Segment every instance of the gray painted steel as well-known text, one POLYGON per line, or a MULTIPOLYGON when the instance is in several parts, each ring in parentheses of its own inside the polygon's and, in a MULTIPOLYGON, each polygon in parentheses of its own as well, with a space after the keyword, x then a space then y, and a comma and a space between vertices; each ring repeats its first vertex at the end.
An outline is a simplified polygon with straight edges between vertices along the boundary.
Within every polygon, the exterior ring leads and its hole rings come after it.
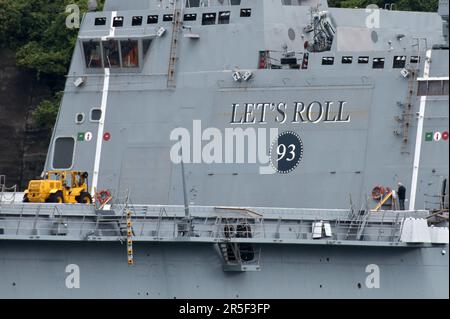
MULTIPOLYGON (((373 187, 379 185, 395 188, 399 180, 408 188, 407 197, 414 211, 439 209, 442 183, 448 176, 448 140, 426 141, 427 133, 448 132, 448 51, 442 19, 438 14, 381 10, 378 28, 368 28, 366 10, 328 8, 325 0, 291 1, 300 5, 283 5, 281 0, 242 0, 240 5, 229 5, 229 1, 210 1, 211 7, 184 8, 182 13, 197 13, 197 21, 185 21, 178 34, 173 88, 167 85, 173 23, 162 20, 163 14, 174 14, 168 1, 138 0, 129 1, 107 0, 104 11, 87 13, 83 20, 46 162, 46 169, 53 169, 55 142, 59 137, 72 137, 76 140, 71 168, 90 172, 90 182, 98 189, 109 189, 119 199, 128 189, 131 201, 153 210, 183 204, 181 165, 171 162, 170 151, 175 142, 170 140, 170 133, 179 126, 192 132, 193 120, 201 120, 202 130, 212 126, 223 132, 228 128, 278 128, 280 132, 291 130, 300 135, 304 147, 303 158, 298 167, 288 174, 260 175, 260 164, 223 164, 185 163, 189 204, 199 206, 267 207, 275 211, 257 209, 272 229, 291 227, 281 208, 295 207, 291 212, 308 225, 323 219, 323 210, 314 217, 304 215, 304 208, 326 210, 333 221, 343 219, 348 230, 355 225, 362 238, 340 238, 343 245, 310 240, 311 230, 299 241, 276 242, 277 237, 252 238, 251 243, 260 254, 260 271, 226 272, 217 247, 226 237, 191 238, 155 240, 150 233, 136 238, 135 266, 126 265, 126 248, 117 241, 125 239, 120 235, 103 234, 97 224, 97 212, 90 208, 63 205, 46 217, 39 205, 3 205, 0 210, 0 297, 102 297, 128 297, 175 298, 190 297, 253 298, 265 297, 284 298, 448 298, 448 245, 420 245, 416 247, 399 243, 399 239, 375 240, 369 230, 383 233, 384 220, 379 223, 334 209, 348 209, 350 196, 354 207, 374 207, 377 203, 368 198, 373 187), (305 28, 311 21, 311 8, 319 4, 335 31, 329 52, 309 52, 307 69, 258 69, 260 51, 269 51, 275 65, 286 52, 293 51, 301 65, 305 60, 305 41, 312 41, 305 28), (87 69, 83 43, 110 39, 139 40, 139 68, 87 69), (330 104, 334 109, 330 115, 338 116, 340 101, 346 101, 342 122, 294 123, 296 102, 330 104), (277 109, 267 112, 266 123, 232 124, 233 104, 237 104, 240 118, 245 103, 286 103, 286 121, 280 124, 277 109), (417 82, 434 78, 447 84, 446 93, 424 97, 417 95, 417 82), (67 264, 79 264, 82 274, 81 289, 66 289, 67 264), (230 11, 230 24, 202 25, 202 14, 230 11), (381 273, 380 289, 369 289, 365 284, 369 264, 379 265, 381 273), (54 223, 63 218, 68 225, 68 235, 57 236, 45 232, 45 221, 54 223), (410 76, 404 77, 392 61, 405 55, 410 76), (232 75, 236 70, 251 71, 253 75, 249 81, 234 82, 232 75), (81 219, 94 223, 93 234, 86 234, 74 226, 81 219), (101 123, 90 119, 91 109, 104 110, 101 123), (111 27, 115 16, 124 17, 124 27, 111 27), (372 62, 380 57, 385 59, 383 68, 373 69, 372 62), (133 16, 143 16, 142 26, 131 26, 133 16), (147 15, 159 15, 158 24, 147 24, 147 15), (91 140, 81 141, 78 134, 92 132, 91 140), (323 58, 334 58, 334 65, 322 65, 323 58), (241 9, 251 9, 251 17, 241 17, 241 9), (147 55, 143 54, 145 40, 151 40, 147 55), (106 25, 95 25, 96 18, 106 18, 106 25), (352 64, 342 64, 342 57, 352 57, 352 64), (368 57, 368 64, 358 64, 358 57, 368 57), (167 31, 161 36, 156 35, 161 26, 167 31), (80 123, 75 122, 79 113, 85 116, 80 123), (417 189, 415 200, 411 198, 413 189, 417 189), (412 108, 404 115, 408 103, 412 108), (422 128, 420 113, 424 109, 422 128), (410 61, 419 56, 418 64, 410 61)), ((184 214, 180 207, 181 217, 154 216, 152 227, 166 220, 174 227, 184 214)), ((403 221, 395 211, 387 214, 393 230, 403 221)), ((138 225, 145 225, 146 214, 132 217, 138 225)), ((121 205, 112 207, 114 216, 122 216, 121 205)), ((254 112, 256 120, 262 116, 260 109, 254 112)), ((341 230, 341 224, 332 225, 335 232, 341 230)), ((424 217, 424 212, 409 212, 424 217)))

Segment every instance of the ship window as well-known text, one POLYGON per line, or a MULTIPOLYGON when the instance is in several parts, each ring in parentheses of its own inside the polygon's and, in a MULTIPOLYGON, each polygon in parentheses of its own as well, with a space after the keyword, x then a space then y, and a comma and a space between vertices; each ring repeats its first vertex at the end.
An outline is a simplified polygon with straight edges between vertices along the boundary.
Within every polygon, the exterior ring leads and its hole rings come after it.
POLYGON ((101 109, 97 108, 93 108, 92 110, 91 108, 91 115, 90 120, 93 122, 99 122, 101 118, 102 114, 102 113, 101 109))
POLYGON ((120 67, 120 58, 118 41, 116 40, 110 40, 108 41, 104 41, 103 44, 104 64, 106 68, 116 68, 120 67))
POLYGON ((219 12, 218 24, 229 24, 230 20, 230 11, 222 11, 224 12, 219 12))
POLYGON ((70 169, 72 165, 75 142, 75 139, 71 137, 60 137, 55 140, 54 148, 53 161, 53 169, 70 169))
POLYGON ((393 64, 393 68, 404 68, 406 64, 406 56, 394 56, 393 64))
POLYGON ((124 18, 123 16, 116 16, 118 17, 114 17, 113 22, 113 27, 121 27, 123 26, 124 18))
POLYGON ((301 69, 308 69, 309 57, 309 53, 304 53, 302 61, 302 64, 301 69))
POLYGON ((241 9, 240 12, 240 17, 250 17, 251 15, 251 9, 241 9))
POLYGON ((449 82, 448 80, 444 80, 443 83, 443 95, 449 95, 449 82))
POLYGON ((442 81, 429 81, 428 86, 428 95, 442 95, 443 91, 443 85, 442 81))
POLYGON ((138 26, 142 25, 142 23, 143 17, 141 16, 133 16, 132 19, 132 26, 138 26))
POLYGON ((241 4, 241 0, 230 0, 231 5, 240 5, 241 4))
POLYGON ((99 26, 106 25, 106 17, 97 17, 99 18, 95 18, 95 23, 94 21, 95 26, 99 26))
POLYGON ((83 46, 85 57, 86 67, 89 68, 101 68, 102 66, 102 60, 100 47, 100 43, 99 41, 89 40, 91 41, 87 41, 83 42, 83 46))
POLYGON ((200 7, 200 0, 186 0, 186 7, 200 7))
POLYGON ((75 120, 77 124, 82 124, 84 121, 85 117, 84 113, 78 113, 77 115, 76 113, 76 117, 75 120))
POLYGON ((419 56, 411 56, 410 61, 410 63, 412 63, 416 64, 420 62, 420 60, 419 56))
POLYGON ((368 64, 369 62, 369 57, 367 56, 362 56, 358 58, 358 63, 361 64, 368 64))
POLYGON ((352 64, 353 58, 352 56, 343 56, 342 59, 342 64, 352 64))
POLYGON ((322 60, 322 65, 333 65, 334 63, 334 57, 323 57, 322 60))
POLYGON ((429 81, 419 81, 418 86, 418 96, 435 96, 448 95, 449 93, 449 81, 447 80, 431 80, 429 81))
POLYGON ((154 24, 158 23, 158 15, 149 15, 147 18, 147 24, 154 24))
POLYGON ((184 21, 195 21, 197 19, 197 15, 195 14, 185 14, 184 17, 184 21))
POLYGON ((138 67, 139 64, 138 59, 138 41, 136 40, 127 40, 123 41, 120 41, 121 46, 122 60, 122 67, 138 67))
POLYGON ((373 69, 382 69, 384 68, 385 58, 374 58, 373 61, 373 69))
POLYGON ((216 13, 204 13, 202 16, 202 25, 212 25, 216 23, 216 13))
POLYGON ((142 43, 143 45, 143 57, 145 57, 147 53, 149 48, 152 41, 151 39, 144 39, 142 43))
POLYGON ((163 16, 163 21, 167 22, 169 21, 173 21, 173 14, 166 14, 164 15, 163 16))

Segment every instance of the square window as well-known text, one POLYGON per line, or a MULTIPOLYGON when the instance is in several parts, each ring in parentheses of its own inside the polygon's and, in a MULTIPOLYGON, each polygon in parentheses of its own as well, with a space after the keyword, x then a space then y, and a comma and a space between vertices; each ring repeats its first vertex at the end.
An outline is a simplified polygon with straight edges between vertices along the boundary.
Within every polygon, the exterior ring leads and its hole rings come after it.
POLYGON ((369 62, 369 57, 367 56, 361 56, 363 57, 359 57, 358 60, 358 64, 368 64, 369 62))
POLYGON ((222 11, 224 12, 219 12, 218 24, 229 24, 230 22, 230 11, 222 11))
POLYGON ((183 20, 186 21, 196 21, 197 17, 197 15, 195 14, 185 14, 183 20))
POLYGON ((92 122, 99 122, 101 118, 102 114, 102 113, 101 109, 97 108, 95 108, 91 110, 91 114, 90 119, 92 122))
POLYGON ((334 63, 334 57, 323 57, 322 60, 322 65, 333 65, 334 63))
POLYGON ((113 22, 113 27, 121 27, 123 26, 124 18, 123 16, 116 16, 118 17, 114 17, 113 22))
POLYGON ((204 13, 202 16, 202 25, 214 25, 216 22, 216 13, 204 13))
POLYGON ((133 16, 132 21, 132 26, 138 26, 142 25, 142 23, 143 17, 141 16, 133 16))
POLYGON ((251 15, 251 9, 241 9, 240 12, 240 17, 250 17, 251 15))
POLYGON ((163 15, 163 20, 164 22, 173 21, 173 14, 167 14, 163 15))
POLYGON ((95 26, 99 26, 106 25, 106 17, 97 17, 99 18, 95 18, 95 26))
POLYGON ((384 67, 385 62, 385 58, 374 58, 373 61, 373 69, 383 69, 384 67))
POLYGON ((343 56, 342 59, 342 64, 352 64, 353 58, 352 56, 343 56))
POLYGON ((158 23, 158 15, 149 15, 147 18, 147 24, 154 24, 158 23))
POLYGON ((410 63, 412 63, 416 64, 420 62, 420 60, 419 56, 411 56, 410 61, 410 63))
POLYGON ((406 65, 406 56, 394 56, 393 63, 393 68, 404 68, 406 65))
POLYGON ((187 8, 196 7, 200 7, 200 0, 186 0, 186 6, 187 8))

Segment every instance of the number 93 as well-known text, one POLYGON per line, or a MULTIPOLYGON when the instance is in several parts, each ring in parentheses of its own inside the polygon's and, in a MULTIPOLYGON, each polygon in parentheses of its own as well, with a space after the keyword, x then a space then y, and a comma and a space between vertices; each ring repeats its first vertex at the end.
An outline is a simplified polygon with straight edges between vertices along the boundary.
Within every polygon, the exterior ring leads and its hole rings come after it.
POLYGON ((277 161, 279 161, 285 158, 286 156, 286 161, 291 162, 289 161, 293 161, 296 155, 295 150, 296 150, 296 146, 294 144, 290 144, 287 148, 285 144, 280 144, 279 146, 278 144, 277 151, 278 157, 277 161), (290 154, 290 158, 289 156, 290 154))

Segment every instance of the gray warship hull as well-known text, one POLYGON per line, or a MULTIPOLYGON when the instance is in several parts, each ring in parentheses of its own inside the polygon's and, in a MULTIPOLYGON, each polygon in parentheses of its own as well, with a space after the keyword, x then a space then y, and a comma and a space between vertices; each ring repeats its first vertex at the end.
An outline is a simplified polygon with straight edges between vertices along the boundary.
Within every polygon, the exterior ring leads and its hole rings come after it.
POLYGON ((88 171, 91 194, 108 191, 114 200, 100 205, 71 205, 0 203, 0 297, 128 298, 448 298, 448 89, 448 13, 423 13, 386 10, 328 8, 326 0, 200 1, 108 0, 103 11, 89 13, 84 16, 44 169, 88 171), (407 187, 406 211, 399 209, 394 191, 400 181, 407 187), (289 135, 295 142, 283 144, 283 134, 289 135), (392 196, 389 207, 383 206, 384 196, 392 196), (389 190, 377 197, 376 188, 389 190))
POLYGON ((441 256, 442 248, 409 249, 370 247, 324 247, 289 245, 263 245, 259 247, 264 253, 261 261, 262 271, 242 274, 223 272, 222 262, 213 245, 192 243, 158 243, 137 244, 135 248, 137 264, 132 267, 127 265, 123 247, 117 242, 113 243, 1 241, 1 255, 2 275, 0 281, 0 297, 5 298, 154 298, 183 299, 198 298, 205 299, 214 298, 237 299, 279 298, 283 299, 314 298, 354 299, 367 298, 395 299, 400 298, 448 298, 448 256, 441 256), (365 282, 367 277, 366 266, 376 262, 383 270, 379 289, 367 289, 365 282), (79 289, 67 289, 65 282, 67 277, 66 266, 74 262, 82 269, 79 289))

